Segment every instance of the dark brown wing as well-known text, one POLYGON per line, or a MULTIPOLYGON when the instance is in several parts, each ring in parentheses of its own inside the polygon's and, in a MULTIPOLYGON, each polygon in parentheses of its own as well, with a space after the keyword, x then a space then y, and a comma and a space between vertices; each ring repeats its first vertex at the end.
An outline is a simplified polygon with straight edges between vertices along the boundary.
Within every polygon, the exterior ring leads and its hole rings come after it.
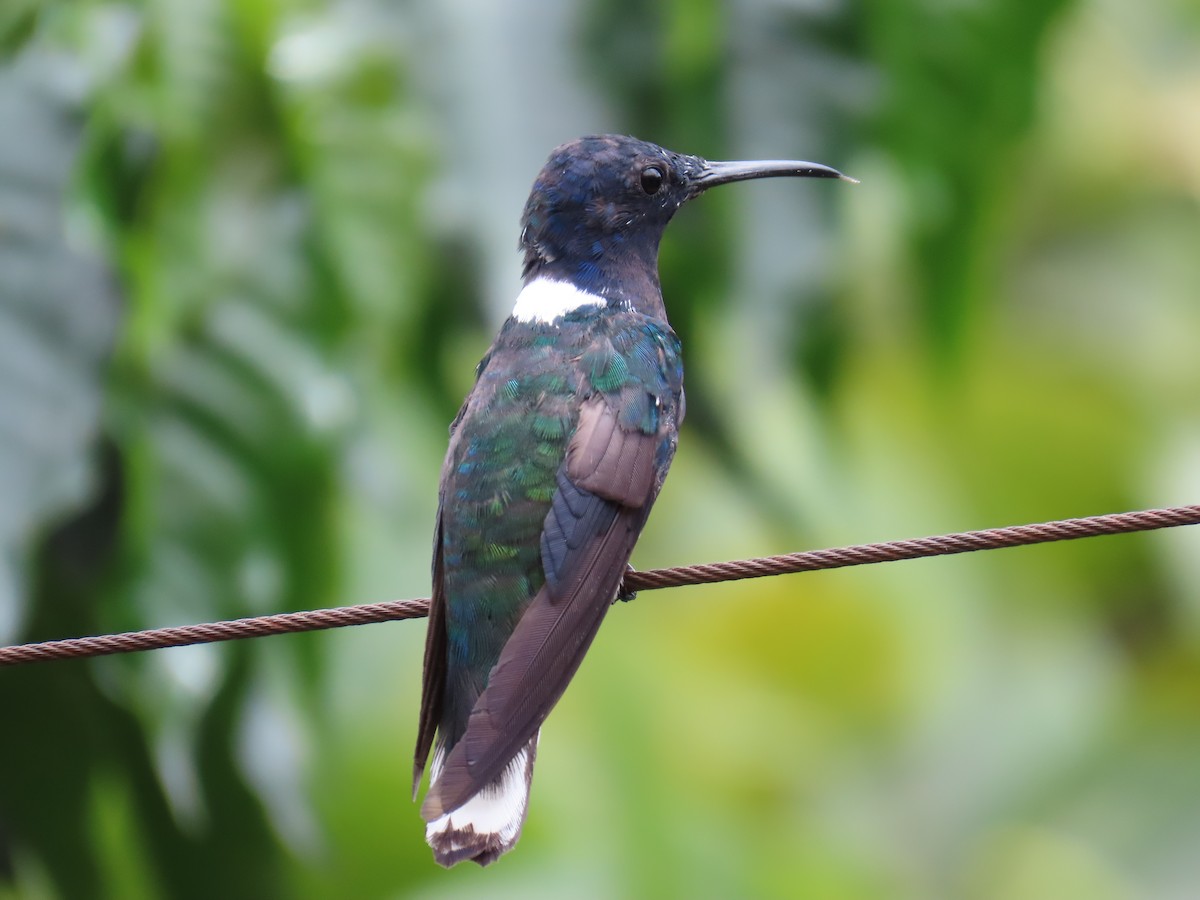
MULTIPOLYGON (((443 533, 442 510, 444 499, 440 493, 434 531, 432 574, 432 587, 423 670, 422 696, 413 769, 413 800, 416 798, 442 713, 448 662, 443 573, 443 533)), ((463 403, 448 428, 452 445, 459 425, 465 415, 471 400, 470 394, 463 403)), ((479 364, 479 371, 485 366, 491 351, 479 364)), ((445 485, 446 477, 444 469, 440 479, 440 485, 445 485)))
POLYGON ((607 400, 596 396, 584 405, 564 463, 542 536, 542 560, 547 580, 518 623, 471 714, 464 735, 448 754, 438 780, 423 802, 422 815, 428 822, 462 805, 503 771, 518 751, 528 743, 564 691, 594 637, 616 593, 633 548, 665 472, 657 472, 667 425, 651 435, 622 428, 607 400))
POLYGON ((625 430, 619 425, 617 411, 600 396, 589 401, 583 406, 576 432, 568 448, 566 460, 566 472, 571 481, 579 487, 629 508, 639 508, 651 501, 656 493, 656 451, 661 441, 661 435, 625 430))
POLYGON ((435 529, 432 574, 432 590, 424 659, 422 695, 413 769, 413 800, 416 798, 441 715, 447 668, 447 643, 444 594, 441 503, 440 502, 435 529))

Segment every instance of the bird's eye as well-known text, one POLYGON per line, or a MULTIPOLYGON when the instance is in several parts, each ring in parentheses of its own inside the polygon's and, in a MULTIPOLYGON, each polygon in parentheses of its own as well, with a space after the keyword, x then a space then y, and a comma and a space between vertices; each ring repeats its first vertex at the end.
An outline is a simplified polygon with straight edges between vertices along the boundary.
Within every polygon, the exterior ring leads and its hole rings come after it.
POLYGON ((662 185, 663 181, 663 173, 658 167, 650 166, 642 171, 640 179, 640 186, 647 195, 652 195, 658 192, 662 185))

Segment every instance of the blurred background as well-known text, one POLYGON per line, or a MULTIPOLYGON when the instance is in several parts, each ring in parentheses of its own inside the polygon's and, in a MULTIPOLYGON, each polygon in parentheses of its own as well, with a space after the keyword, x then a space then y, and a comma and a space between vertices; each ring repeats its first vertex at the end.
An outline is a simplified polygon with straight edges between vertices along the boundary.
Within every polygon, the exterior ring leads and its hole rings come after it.
MULTIPOLYGON (((430 535, 446 428, 519 288, 518 219, 530 183, 552 146, 585 132, 623 131, 707 158, 804 157, 840 167, 863 184, 770 181, 716 190, 680 213, 662 249, 663 289, 686 351, 689 414, 673 472, 633 560, 645 568, 1199 501, 1200 486, 1200 7, 1188 0, 776 0, 479 4, 476 0, 5 0, 0 14, 0 642, 6 643, 427 594, 430 535)), ((425 625, 418 622, 0 671, 0 898, 443 897, 1195 898, 1200 870, 1200 532, 1184 530, 643 595, 615 609, 543 735, 529 821, 518 849, 491 869, 435 867, 408 789, 425 625)))

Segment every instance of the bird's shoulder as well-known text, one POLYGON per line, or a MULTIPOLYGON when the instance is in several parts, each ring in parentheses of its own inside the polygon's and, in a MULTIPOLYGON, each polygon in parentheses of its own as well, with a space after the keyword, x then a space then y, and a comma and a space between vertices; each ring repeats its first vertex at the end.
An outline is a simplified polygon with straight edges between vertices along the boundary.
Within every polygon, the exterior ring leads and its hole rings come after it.
POLYGON ((578 309, 550 322, 507 320, 478 367, 474 392, 482 402, 528 387, 539 397, 561 393, 586 396, 597 394, 614 395, 636 386, 662 398, 679 391, 682 384, 682 358, 679 339, 667 323, 632 309, 578 309))

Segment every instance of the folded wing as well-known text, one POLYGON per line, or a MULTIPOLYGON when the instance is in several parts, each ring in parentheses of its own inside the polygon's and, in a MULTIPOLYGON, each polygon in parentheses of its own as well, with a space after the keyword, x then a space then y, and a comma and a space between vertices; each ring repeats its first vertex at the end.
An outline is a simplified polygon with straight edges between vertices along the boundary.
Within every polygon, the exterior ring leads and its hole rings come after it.
MULTIPOLYGON (((541 553, 546 581, 521 618, 470 715, 465 734, 448 753, 438 777, 422 805, 422 815, 428 822, 459 807, 500 775, 532 737, 561 696, 592 641, 618 589, 629 558, 661 482, 670 454, 662 451, 668 437, 666 420, 650 433, 624 427, 613 404, 620 395, 596 395, 585 402, 565 460, 557 475, 556 488, 542 534, 541 553)), ((418 753, 433 740, 423 709, 418 753)))

